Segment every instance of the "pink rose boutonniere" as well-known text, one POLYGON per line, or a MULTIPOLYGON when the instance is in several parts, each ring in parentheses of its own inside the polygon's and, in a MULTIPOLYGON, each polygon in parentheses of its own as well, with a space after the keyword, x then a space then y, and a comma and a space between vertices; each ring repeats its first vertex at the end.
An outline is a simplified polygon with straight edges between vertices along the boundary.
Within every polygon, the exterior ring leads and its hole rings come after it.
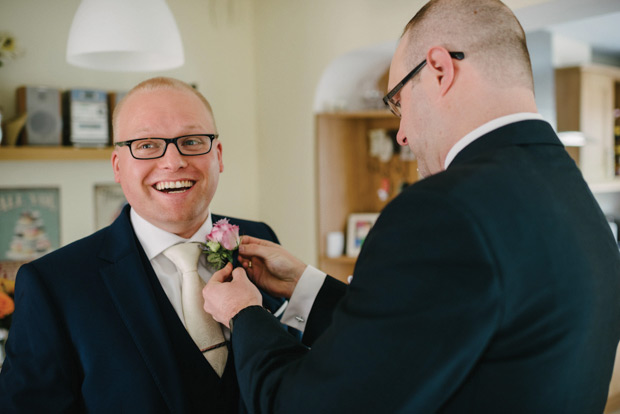
POLYGON ((220 270, 229 262, 233 262, 233 251, 237 250, 240 243, 239 230, 239 226, 230 224, 228 219, 221 219, 215 223, 211 232, 206 237, 207 241, 204 244, 204 249, 207 256, 207 262, 213 266, 216 270, 220 270))

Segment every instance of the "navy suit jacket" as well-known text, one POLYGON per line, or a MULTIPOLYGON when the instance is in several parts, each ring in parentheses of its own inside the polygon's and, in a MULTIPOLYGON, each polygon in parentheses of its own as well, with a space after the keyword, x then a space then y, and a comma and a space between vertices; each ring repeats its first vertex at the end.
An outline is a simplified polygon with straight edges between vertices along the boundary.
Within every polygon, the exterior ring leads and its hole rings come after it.
POLYGON ((278 332, 277 322, 258 306, 242 310, 236 318, 232 340, 241 392, 257 413, 430 413, 601 414, 605 403, 620 332, 620 254, 608 224, 579 171, 562 146, 550 125, 542 121, 525 121, 504 126, 476 140, 460 152, 447 170, 410 186, 386 207, 365 240, 349 288, 328 277, 314 306, 305 332, 319 337, 310 350, 278 332), (336 302, 341 298, 331 316, 319 307, 336 302))
MULTIPOLYGON (((7 357, 0 373, 0 412, 5 413, 76 413, 80 412, 109 413, 227 413, 245 412, 245 408, 240 401, 231 352, 223 378, 219 378, 194 344, 166 296, 131 226, 128 206, 110 227, 23 266, 18 273, 15 294, 16 306, 7 346, 7 357)), ((277 237, 267 224, 230 218, 231 223, 240 225, 240 233, 268 239, 277 242, 277 237)), ((264 295, 264 305, 274 311, 284 301, 264 295)), ((213 214, 213 222, 222 218, 213 214)))

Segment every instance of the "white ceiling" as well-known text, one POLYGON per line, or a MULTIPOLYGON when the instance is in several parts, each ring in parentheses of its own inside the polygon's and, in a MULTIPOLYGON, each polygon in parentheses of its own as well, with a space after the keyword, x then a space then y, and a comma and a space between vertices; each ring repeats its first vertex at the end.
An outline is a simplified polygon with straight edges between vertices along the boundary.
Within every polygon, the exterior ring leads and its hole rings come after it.
POLYGON ((620 55, 620 12, 616 12, 599 16, 592 17, 576 21, 558 24, 551 26, 549 30, 554 33, 590 44, 593 50, 600 53, 615 55, 620 55))
POLYGON ((551 0, 544 3, 517 9, 515 13, 521 22, 526 32, 538 30, 547 30, 571 39, 589 44, 594 51, 612 55, 620 56, 620 0, 551 0))

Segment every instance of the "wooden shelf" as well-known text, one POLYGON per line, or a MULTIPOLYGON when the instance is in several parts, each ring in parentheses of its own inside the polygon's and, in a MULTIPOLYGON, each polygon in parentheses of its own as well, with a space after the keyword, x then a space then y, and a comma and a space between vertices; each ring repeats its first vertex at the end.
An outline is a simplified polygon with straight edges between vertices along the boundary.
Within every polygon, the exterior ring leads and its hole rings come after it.
POLYGON ((400 120, 387 110, 351 112, 324 112, 316 115, 316 168, 317 208, 318 264, 319 268, 332 276, 345 281, 348 276, 352 274, 357 259, 352 257, 329 258, 325 256, 327 233, 335 231, 346 232, 348 216, 353 213, 380 212, 387 203, 397 195, 404 184, 415 182, 418 178, 416 161, 402 161, 397 153, 389 160, 383 163, 376 157, 370 156, 368 133, 373 129, 398 130, 400 120), (378 190, 384 188, 387 182, 388 198, 378 197, 378 190))
POLYGON ((0 147, 0 161, 73 161, 96 160, 109 160, 111 156, 113 147, 91 148, 79 148, 67 146, 56 146, 52 147, 44 146, 37 147, 33 146, 27 147, 0 147))
POLYGON ((337 257, 332 257, 322 256, 320 261, 330 262, 338 264, 341 264, 354 265, 357 259, 356 257, 343 256, 337 257))

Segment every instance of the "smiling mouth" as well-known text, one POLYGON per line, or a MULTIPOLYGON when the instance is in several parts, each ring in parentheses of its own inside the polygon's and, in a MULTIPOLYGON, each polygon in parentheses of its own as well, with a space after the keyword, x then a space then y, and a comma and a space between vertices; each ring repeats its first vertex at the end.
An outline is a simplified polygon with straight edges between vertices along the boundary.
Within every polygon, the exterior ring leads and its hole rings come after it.
POLYGON ((152 187, 159 191, 170 194, 173 193, 181 193, 186 191, 190 189, 196 182, 188 180, 181 181, 176 181, 158 182, 152 187))

